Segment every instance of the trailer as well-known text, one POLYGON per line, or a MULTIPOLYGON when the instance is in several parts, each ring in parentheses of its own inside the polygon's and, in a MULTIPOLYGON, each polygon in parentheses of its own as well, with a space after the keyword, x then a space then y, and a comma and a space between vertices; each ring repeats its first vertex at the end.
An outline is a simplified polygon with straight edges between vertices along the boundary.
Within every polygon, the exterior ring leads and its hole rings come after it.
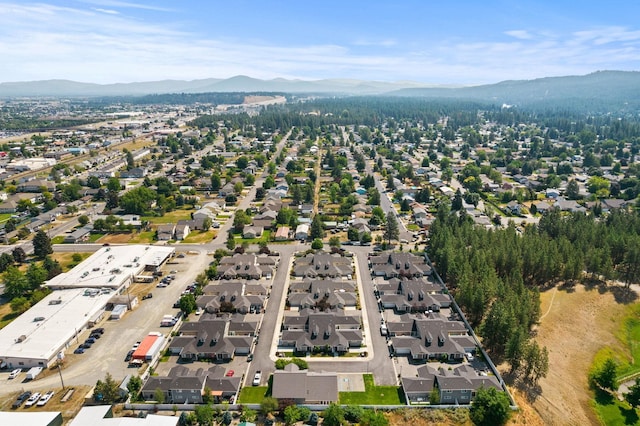
POLYGON ((31 367, 26 374, 26 379, 29 380, 35 380, 39 374, 43 371, 43 367, 31 367))

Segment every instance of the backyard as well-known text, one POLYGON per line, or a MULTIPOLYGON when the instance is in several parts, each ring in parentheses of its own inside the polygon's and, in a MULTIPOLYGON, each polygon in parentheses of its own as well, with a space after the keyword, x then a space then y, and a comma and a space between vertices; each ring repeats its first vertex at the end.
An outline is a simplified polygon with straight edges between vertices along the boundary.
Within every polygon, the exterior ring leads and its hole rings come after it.
POLYGON ((339 402, 343 405, 400 405, 404 404, 404 397, 402 393, 402 388, 395 386, 376 386, 372 374, 363 374, 365 388, 365 392, 339 392, 339 402))

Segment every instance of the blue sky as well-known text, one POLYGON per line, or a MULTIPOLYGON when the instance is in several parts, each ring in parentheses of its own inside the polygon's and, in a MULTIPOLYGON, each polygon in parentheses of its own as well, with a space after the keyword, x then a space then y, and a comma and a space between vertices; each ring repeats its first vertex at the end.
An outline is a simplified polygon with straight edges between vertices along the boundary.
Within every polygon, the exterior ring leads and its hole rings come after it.
POLYGON ((263 79, 280 78, 316 79, 341 78, 392 81, 410 80, 428 84, 480 84, 512 79, 529 79, 548 76, 584 74, 599 70, 640 70, 640 2, 628 0, 589 1, 467 0, 448 1, 272 0, 62 0, 33 2, 26 0, 0 1, 0 82, 37 80, 59 78, 86 82, 105 83, 178 79, 225 78, 240 74, 263 79))

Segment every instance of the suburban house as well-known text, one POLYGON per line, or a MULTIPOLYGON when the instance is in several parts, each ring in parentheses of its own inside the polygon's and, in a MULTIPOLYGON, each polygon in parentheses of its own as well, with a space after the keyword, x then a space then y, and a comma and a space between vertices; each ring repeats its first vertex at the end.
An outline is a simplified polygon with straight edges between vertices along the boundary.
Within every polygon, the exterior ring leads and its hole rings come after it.
POLYGON ((199 296, 196 302, 198 307, 203 309, 209 313, 228 312, 232 311, 244 314, 251 313, 260 313, 263 308, 267 292, 265 286, 258 284, 249 284, 239 281, 222 281, 216 284, 210 284, 203 289, 203 295, 199 296))
POLYGON ((286 226, 280 226, 277 230, 274 237, 275 241, 284 241, 289 240, 290 227, 286 226))
POLYGON ((91 226, 85 226, 75 230, 69 234, 65 235, 63 243, 69 243, 73 244, 85 241, 87 240, 91 232, 92 228, 91 226))
POLYGON ((398 252, 384 252, 379 255, 370 258, 370 265, 373 276, 382 276, 388 279, 396 277, 421 277, 431 275, 432 269, 427 263, 424 257, 417 256, 410 253, 398 252))
POLYGON ((243 234, 242 235, 244 239, 253 239, 258 238, 262 236, 264 230, 263 227, 259 226, 245 226, 243 230, 243 234))
POLYGON ((55 192, 55 182, 42 179, 33 179, 28 181, 21 183, 17 185, 17 192, 32 192, 41 193, 45 191, 50 192, 55 192))
POLYGON ((224 197, 231 194, 234 194, 234 183, 235 182, 231 181, 222 186, 218 192, 219 196, 224 197))
POLYGON ((442 367, 436 369, 428 365, 422 366, 417 369, 417 377, 402 377, 402 387, 409 404, 423 404, 429 401, 431 393, 435 389, 438 393, 440 404, 461 405, 470 404, 480 388, 493 388, 502 391, 499 380, 494 376, 483 373, 479 373, 469 365, 464 364, 450 370, 442 367))
POLYGON ((189 224, 182 222, 184 223, 178 223, 175 228, 175 239, 178 240, 183 240, 187 238, 190 232, 190 229, 189 224))
POLYGON ((333 278, 338 277, 346 277, 353 273, 352 258, 344 257, 339 254, 332 254, 324 252, 317 253, 310 253, 305 256, 296 258, 294 262, 293 271, 293 276, 298 277, 329 277, 333 278))
POLYGON ((162 224, 158 225, 156 230, 157 234, 157 241, 166 241, 174 239, 175 233, 176 225, 172 223, 162 224))
POLYGON ((476 348, 475 342, 468 332, 463 322, 450 320, 438 314, 430 313, 425 315, 421 314, 412 315, 406 314, 400 317, 400 321, 388 321, 387 325, 391 339, 391 345, 396 355, 408 355, 412 360, 445 359, 449 361, 462 360, 466 353, 474 352, 476 348))
POLYGON ((155 400, 158 388, 164 395, 166 403, 181 404, 202 404, 205 388, 209 388, 214 399, 218 403, 235 395, 240 387, 241 383, 241 377, 225 377, 225 368, 216 365, 207 370, 200 368, 196 370, 191 370, 181 364, 172 368, 167 376, 149 376, 141 391, 143 398, 150 401, 155 400))
POLYGON ((135 167, 129 170, 124 170, 120 171, 120 177, 123 178, 143 178, 147 175, 147 171, 145 168, 139 167, 135 167))
POLYGON ((16 199, 11 198, 13 199, 8 199, 0 203, 0 213, 16 213, 18 204, 16 199))
POLYGON ((350 348, 363 346, 363 336, 360 328, 361 320, 359 315, 355 316, 348 315, 341 311, 331 312, 319 312, 309 309, 303 309, 294 316, 285 316, 283 320, 279 346, 291 348, 297 353, 325 352, 337 355, 346 353, 350 348))
POLYGON ((425 209, 422 207, 415 207, 413 210, 413 214, 415 219, 422 219, 427 217, 427 213, 425 209))
MULTIPOLYGON (((181 326, 178 336, 174 337, 169 346, 170 353, 179 355, 180 359, 184 361, 206 360, 229 361, 237 354, 245 355, 250 353, 253 337, 245 335, 239 335, 233 336, 229 335, 230 324, 232 321, 231 317, 222 318, 205 314, 196 322, 186 322, 181 326)), ((256 323, 254 329, 258 328, 256 323)))
POLYGON ((272 397, 282 401, 292 402, 297 405, 306 404, 321 404, 326 405, 338 402, 338 380, 337 373, 317 372, 312 373, 306 370, 300 370, 298 366, 292 363, 285 366, 284 370, 276 370, 273 375, 272 393, 272 397))
POLYGON ((290 283, 287 299, 287 303, 291 308, 296 307, 300 309, 311 308, 317 308, 321 310, 351 307, 355 308, 357 305, 356 285, 354 281, 349 281, 315 280, 307 279, 303 281, 294 281, 290 283))
POLYGON ((277 261, 273 256, 249 254, 241 254, 237 253, 232 256, 226 256, 220 259, 217 270, 219 278, 232 279, 240 278, 249 279, 259 279, 263 277, 268 278, 272 277, 277 261))
POLYGON ((294 239, 295 238, 296 240, 305 241, 309 238, 309 225, 307 224, 299 224, 296 228, 295 235, 294 239))
POLYGON ((420 278, 408 278, 394 278, 387 280, 375 280, 377 290, 381 305, 387 309, 393 309, 396 314, 400 314, 408 312, 416 313, 432 311, 436 312, 451 306, 451 297, 447 294, 443 294, 443 288, 438 284, 424 277, 420 278))

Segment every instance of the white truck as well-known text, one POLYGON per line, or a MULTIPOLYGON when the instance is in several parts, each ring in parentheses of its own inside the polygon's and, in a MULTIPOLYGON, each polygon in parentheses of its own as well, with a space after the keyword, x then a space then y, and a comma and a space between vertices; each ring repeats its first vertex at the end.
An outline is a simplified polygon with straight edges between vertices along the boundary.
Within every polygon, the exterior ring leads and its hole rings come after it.
POLYGON ((26 379, 29 380, 35 380, 39 374, 43 371, 43 367, 31 367, 26 374, 26 379))

